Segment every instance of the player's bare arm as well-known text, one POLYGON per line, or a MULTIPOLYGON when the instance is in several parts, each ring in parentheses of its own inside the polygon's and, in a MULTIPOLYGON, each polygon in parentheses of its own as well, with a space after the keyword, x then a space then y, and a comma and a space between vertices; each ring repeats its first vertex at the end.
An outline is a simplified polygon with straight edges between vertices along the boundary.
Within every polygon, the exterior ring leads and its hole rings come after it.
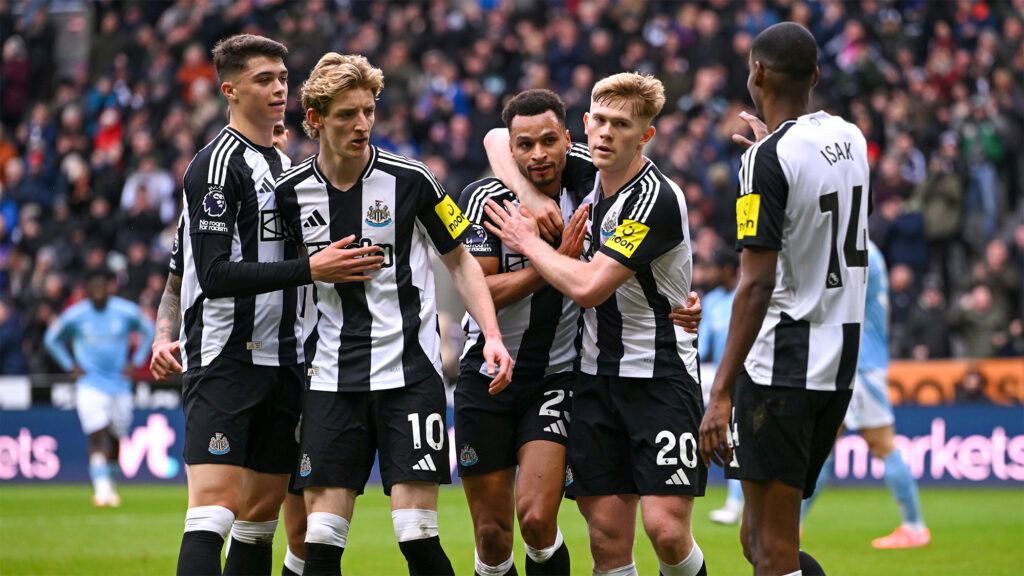
POLYGON ((749 247, 741 253, 741 274, 735 295, 726 346, 710 392, 710 398, 699 432, 700 455, 707 466, 711 462, 724 466, 732 457, 732 449, 728 440, 728 430, 732 409, 732 390, 741 367, 759 331, 768 308, 775 285, 775 277, 778 251, 749 247))
POLYGON ((669 317, 675 325, 683 328, 687 333, 697 333, 702 316, 702 306, 698 295, 695 291, 691 291, 688 296, 685 305, 674 308, 669 317))
MULTIPOLYGON (((507 246, 529 258, 532 264, 550 284, 584 308, 594 307, 605 301, 620 286, 633 275, 634 271, 603 254, 597 253, 591 262, 585 262, 560 254, 540 238, 536 221, 510 202, 506 202, 504 209, 489 200, 485 209, 491 221, 485 224, 488 230, 497 235, 507 246)), ((586 218, 580 213, 587 209, 585 205, 575 212, 573 218, 586 218)))
POLYGON ((484 145, 490 165, 496 177, 514 192, 522 204, 536 217, 541 235, 545 240, 552 241, 562 233, 563 225, 563 216, 557 203, 551 198, 543 193, 520 172, 510 149, 510 135, 507 128, 496 128, 489 131, 484 138, 484 145))
POLYGON ((486 281, 476 260, 463 246, 459 246, 440 257, 449 271, 454 285, 462 298, 467 310, 481 328, 481 333, 487 341, 482 352, 487 365, 487 373, 494 376, 489 386, 489 393, 494 394, 501 392, 511 381, 512 359, 503 344, 494 306, 489 294, 486 281))
MULTIPOLYGON (((532 265, 512 272, 498 273, 499 267, 498 259, 494 257, 476 257, 485 276, 496 309, 501 309, 528 296, 548 284, 532 265)), ((555 252, 577 260, 583 250, 587 211, 585 206, 575 212, 563 230, 561 240, 555 252)))
POLYGON ((163 293, 158 307, 150 368, 153 375, 157 380, 164 380, 172 374, 182 372, 182 367, 176 357, 180 352, 180 343, 178 339, 181 321, 181 304, 180 299, 182 280, 182 276, 171 272, 168 276, 163 293))

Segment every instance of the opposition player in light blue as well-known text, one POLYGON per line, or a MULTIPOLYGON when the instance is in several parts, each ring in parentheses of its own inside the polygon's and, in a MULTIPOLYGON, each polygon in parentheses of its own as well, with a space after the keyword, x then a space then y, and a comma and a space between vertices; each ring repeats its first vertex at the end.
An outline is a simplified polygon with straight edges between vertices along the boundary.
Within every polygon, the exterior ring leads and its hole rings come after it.
POLYGON ((133 403, 130 376, 134 369, 145 365, 154 332, 153 323, 144 316, 137 305, 122 298, 110 295, 111 272, 105 270, 92 270, 85 276, 87 298, 67 309, 47 330, 44 341, 47 349, 64 370, 77 377, 76 404, 83 431, 88 436, 89 468, 94 490, 93 505, 119 507, 120 499, 114 487, 112 469, 117 466, 120 439, 126 434, 131 423, 133 403), (140 336, 130 363, 127 363, 132 332, 140 336))
MULTIPOLYGON (((864 327, 853 394, 844 422, 844 427, 858 432, 866 441, 873 456, 882 460, 885 464, 884 481, 900 508, 903 523, 890 535, 872 540, 872 547, 882 549, 921 547, 929 544, 931 536, 922 516, 917 484, 906 462, 894 443, 894 413, 888 397, 887 384, 889 358, 888 345, 889 288, 886 265, 882 254, 874 244, 869 242, 868 253, 869 272, 864 327)), ((801 522, 827 481, 834 457, 834 453, 822 468, 812 497, 804 501, 801 510, 801 522)))

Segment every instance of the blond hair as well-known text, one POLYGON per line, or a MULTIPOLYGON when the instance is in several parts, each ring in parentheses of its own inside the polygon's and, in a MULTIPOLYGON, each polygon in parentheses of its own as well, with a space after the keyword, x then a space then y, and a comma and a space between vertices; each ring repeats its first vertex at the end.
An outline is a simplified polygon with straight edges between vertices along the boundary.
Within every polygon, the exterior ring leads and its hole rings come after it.
MULTIPOLYGON (((304 110, 312 109, 321 116, 326 115, 331 102, 338 93, 355 88, 369 89, 376 99, 385 85, 383 73, 379 68, 373 67, 365 57, 360 55, 343 55, 330 51, 320 59, 301 88, 301 103, 304 110)), ((309 138, 318 139, 319 131, 309 124, 308 120, 303 120, 303 129, 309 138)))
POLYGON ((664 88, 662 82, 653 76, 630 72, 625 72, 612 75, 603 79, 596 83, 592 90, 591 99, 592 104, 603 104, 621 107, 630 107, 634 116, 649 121, 659 114, 665 102, 664 88))

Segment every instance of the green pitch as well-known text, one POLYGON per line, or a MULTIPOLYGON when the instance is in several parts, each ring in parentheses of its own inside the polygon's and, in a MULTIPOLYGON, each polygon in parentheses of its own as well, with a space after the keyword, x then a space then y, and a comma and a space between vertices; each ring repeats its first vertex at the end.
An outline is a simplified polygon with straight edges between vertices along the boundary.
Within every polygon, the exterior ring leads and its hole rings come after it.
MULTIPOLYGON (((829 490, 819 500, 805 528, 804 547, 819 559, 830 575, 879 574, 924 575, 956 574, 1017 575, 1024 564, 1024 490, 930 489, 921 491, 924 511, 934 539, 927 549, 880 551, 870 548, 871 539, 888 533, 899 522, 896 508, 884 488, 829 490)), ((0 574, 100 574, 109 575, 174 574, 186 500, 185 487, 125 486, 120 489, 124 504, 120 509, 93 509, 90 503, 91 489, 85 486, 0 486, 0 574)), ((404 561, 394 540, 388 504, 378 488, 358 499, 348 549, 343 558, 343 571, 350 575, 406 575, 404 561)), ((751 574, 740 550, 737 528, 714 525, 707 520, 707 512, 721 503, 724 491, 712 488, 707 498, 697 500, 693 529, 707 559, 709 573, 721 575, 751 574)), ((459 575, 472 575, 473 542, 470 519, 461 489, 450 487, 442 490, 440 522, 442 542, 459 575)), ((573 502, 566 501, 559 521, 573 558, 573 574, 588 575, 591 568, 584 524, 573 502)), ((640 574, 658 574, 657 563, 643 534, 638 535, 635 554, 640 574)), ((275 574, 279 574, 284 548, 283 526, 279 526, 275 552, 275 574)), ((517 540, 516 563, 523 574, 523 546, 517 540)))

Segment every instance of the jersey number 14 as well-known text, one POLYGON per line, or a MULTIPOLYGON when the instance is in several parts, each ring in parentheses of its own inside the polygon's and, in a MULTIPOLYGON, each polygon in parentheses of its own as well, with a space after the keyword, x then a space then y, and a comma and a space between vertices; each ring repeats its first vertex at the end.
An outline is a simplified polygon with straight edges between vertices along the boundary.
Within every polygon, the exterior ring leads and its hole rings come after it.
MULTIPOLYGON (((824 195, 819 198, 820 212, 829 214, 831 222, 831 234, 830 255, 826 280, 826 289, 839 288, 843 286, 838 253, 838 233, 839 229, 837 221, 840 216, 839 192, 835 191, 824 195)), ((865 249, 857 249, 857 237, 860 226, 860 210, 863 197, 863 186, 853 186, 852 199, 854 205, 850 211, 845 240, 842 247, 844 258, 847 267, 868 267, 868 257, 865 238, 865 249)))

